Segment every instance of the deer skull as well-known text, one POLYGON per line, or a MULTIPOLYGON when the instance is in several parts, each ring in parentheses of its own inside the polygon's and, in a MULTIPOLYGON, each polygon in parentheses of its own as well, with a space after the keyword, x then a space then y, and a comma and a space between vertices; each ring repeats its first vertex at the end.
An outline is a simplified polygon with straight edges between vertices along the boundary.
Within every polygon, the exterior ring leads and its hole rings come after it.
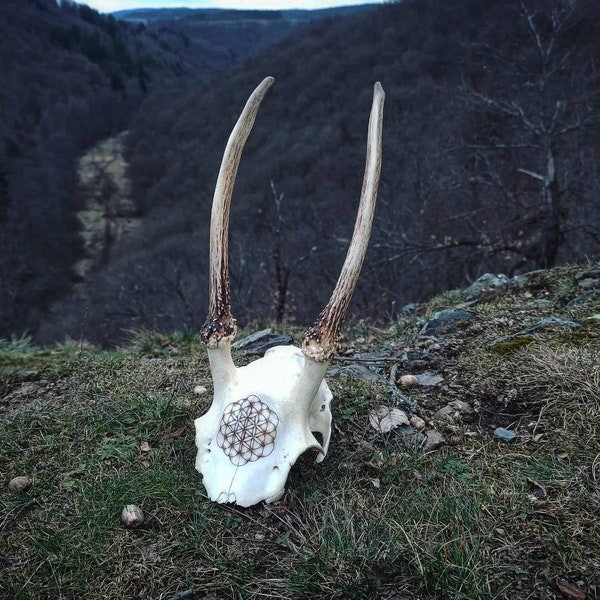
POLYGON ((271 503, 282 497, 290 469, 302 453, 309 449, 317 450, 317 462, 322 461, 328 450, 331 432, 330 391, 323 377, 337 347, 341 327, 364 260, 373 220, 381 162, 381 135, 384 94, 380 84, 376 82, 368 132, 366 169, 355 229, 341 273, 330 300, 314 324, 306 333, 302 349, 286 346, 272 348, 261 358, 241 368, 236 368, 231 357, 231 345, 236 333, 236 323, 231 313, 228 260, 228 228, 231 197, 241 154, 262 100, 275 80, 268 76, 253 92, 231 134, 224 155, 216 185, 211 216, 209 313, 200 335, 207 346, 214 389, 212 405, 206 414, 195 420, 197 454, 195 467, 203 476, 203 483, 210 498, 220 503, 233 502, 242 506, 250 506, 264 500, 271 503), (315 438, 314 433, 320 434, 321 440, 315 438))

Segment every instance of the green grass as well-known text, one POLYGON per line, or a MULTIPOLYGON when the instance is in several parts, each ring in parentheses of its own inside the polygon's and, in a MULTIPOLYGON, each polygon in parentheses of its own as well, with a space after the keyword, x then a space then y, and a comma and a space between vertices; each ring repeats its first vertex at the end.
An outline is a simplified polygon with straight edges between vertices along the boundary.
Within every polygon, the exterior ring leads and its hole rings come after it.
MULTIPOLYGON (((547 274, 528 289, 497 294, 473 307, 475 322, 438 341, 439 362, 430 367, 446 377, 443 386, 410 389, 410 397, 424 408, 426 418, 451 399, 466 400, 476 409, 471 420, 435 424, 453 442, 428 455, 395 431, 382 435, 369 426, 368 410, 391 401, 387 385, 344 379, 333 381, 335 431, 329 456, 319 466, 306 454, 292 470, 282 502, 243 509, 208 502, 195 467, 193 419, 208 409, 211 394, 193 395, 194 385, 211 386, 205 351, 191 334, 138 333, 130 347, 108 352, 77 344, 38 349, 24 340, 0 343, 0 405, 5 409, 0 424, 0 597, 19 599, 170 598, 191 588, 194 598, 387 598, 468 600, 563 599, 555 583, 559 577, 577 585, 593 600, 599 591, 600 555, 600 431, 600 349, 598 328, 570 331, 553 328, 536 332, 529 344, 501 354, 491 350, 490 341, 536 321, 525 292, 568 294, 575 267, 557 272, 569 281, 560 283, 547 274), (131 503, 140 505, 147 516, 141 529, 128 530, 119 522, 122 507, 131 503), (8 479, 26 474, 34 483, 26 493, 9 493, 8 479), (510 445, 493 437, 495 426, 512 427, 519 435, 510 445)), ((412 349, 409 331, 417 332, 416 320, 404 319, 398 329, 360 331, 348 338, 369 340, 358 351, 369 351, 403 331, 403 344, 412 349)), ((578 320, 595 315, 595 302, 576 308, 578 320)), ((446 306, 448 294, 431 305, 446 306)), ((576 309, 563 308, 563 316, 576 309)))

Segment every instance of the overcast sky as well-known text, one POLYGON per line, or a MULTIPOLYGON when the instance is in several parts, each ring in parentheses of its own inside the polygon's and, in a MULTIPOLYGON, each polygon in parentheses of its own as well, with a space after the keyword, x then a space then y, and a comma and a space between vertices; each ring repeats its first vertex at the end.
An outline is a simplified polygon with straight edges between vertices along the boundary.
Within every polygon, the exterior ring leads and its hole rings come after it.
POLYGON ((177 7, 210 8, 251 9, 283 9, 292 8, 313 9, 340 6, 374 3, 380 3, 384 0, 77 0, 81 3, 84 3, 102 12, 109 12, 126 9, 154 7, 177 7))

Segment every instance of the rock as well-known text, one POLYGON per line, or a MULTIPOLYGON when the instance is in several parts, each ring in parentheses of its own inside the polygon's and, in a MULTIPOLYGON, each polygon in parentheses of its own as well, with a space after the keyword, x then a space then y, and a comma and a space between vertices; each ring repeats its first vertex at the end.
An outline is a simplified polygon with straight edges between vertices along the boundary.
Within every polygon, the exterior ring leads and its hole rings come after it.
POLYGON ((122 511, 121 519, 123 524, 126 528, 136 528, 142 525, 144 521, 144 514, 142 510, 139 506, 133 504, 129 504, 124 507, 122 511))
POLYGON ((409 422, 412 427, 418 431, 420 431, 426 427, 426 422, 421 418, 417 416, 412 416, 414 417, 411 417, 409 422))
POLYGON ((399 380, 401 386, 405 388, 410 388, 416 386, 418 382, 418 378, 416 376, 412 375, 402 375, 399 380))
POLYGON ((31 487, 32 483, 28 477, 24 476, 17 476, 10 480, 8 486, 10 491, 19 493, 27 491, 31 487))
POLYGON ((510 280, 506 275, 502 274, 495 275, 490 273, 486 273, 481 276, 467 288, 464 291, 466 299, 471 299, 476 297, 487 290, 506 286, 510 280))
POLYGON ((581 280, 578 284, 581 289, 586 290, 600 288, 600 279, 592 278, 586 278, 581 280))
POLYGON ((499 427, 494 430, 494 435, 504 441, 509 442, 513 440, 517 435, 514 431, 500 427, 499 427))
POLYGON ((419 337, 426 335, 431 336, 444 335, 456 329, 460 323, 473 319, 473 313, 462 309, 450 309, 437 312, 426 322, 419 333, 419 337))
POLYGON ((425 438, 422 443, 421 446, 422 451, 426 453, 431 452, 436 450, 444 443, 444 439, 441 433, 436 430, 431 429, 423 432, 425 436, 425 438))
POLYGON ((277 334, 273 334, 271 329, 266 329, 254 333, 236 342, 231 346, 236 349, 242 350, 244 354, 253 355, 263 355, 269 349, 276 346, 292 345, 293 339, 290 335, 277 334))
POLYGON ((467 402, 460 400, 453 400, 448 404, 461 414, 468 415, 473 413, 473 407, 467 402))
POLYGON ((454 420, 454 416, 456 411, 448 404, 438 410, 432 415, 432 419, 436 421, 450 421, 454 420))
POLYGON ((385 380, 385 377, 371 370, 363 365, 357 364, 349 364, 349 365, 329 367, 326 377, 337 379, 335 378, 352 377, 364 381, 378 381, 385 380))
POLYGON ((198 395, 204 395, 208 391, 206 387, 201 385, 197 385, 196 387, 195 385, 193 392, 198 395))
POLYGON ((432 417, 434 420, 441 421, 452 421, 460 419, 461 416, 465 415, 469 415, 473 413, 473 409, 469 403, 459 400, 454 400, 434 413, 432 417))
POLYGON ((426 386, 426 387, 438 385, 440 383, 444 381, 443 377, 430 372, 425 372, 416 376, 418 384, 422 386, 426 386))

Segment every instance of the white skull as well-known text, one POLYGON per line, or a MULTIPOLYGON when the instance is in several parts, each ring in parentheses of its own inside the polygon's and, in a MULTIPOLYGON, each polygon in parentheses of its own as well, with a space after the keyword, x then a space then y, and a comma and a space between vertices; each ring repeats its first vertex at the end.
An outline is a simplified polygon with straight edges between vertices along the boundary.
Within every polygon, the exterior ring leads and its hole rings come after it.
POLYGON ((231 343, 235 337, 236 324, 231 312, 227 246, 231 196, 242 150, 253 124, 259 105, 274 80, 268 76, 253 92, 231 134, 223 158, 214 194, 210 234, 209 313, 200 335, 207 345, 214 390, 213 402, 207 413, 195 421, 197 454, 196 468, 203 476, 203 482, 210 498, 220 503, 234 502, 242 506, 250 506, 263 500, 271 502, 281 498, 290 469, 300 455, 308 449, 318 450, 317 463, 327 454, 331 432, 330 391, 323 379, 328 365, 336 350, 342 322, 356 284, 365 255, 373 219, 381 161, 381 134, 384 93, 378 82, 375 87, 368 132, 366 169, 355 228, 344 265, 330 300, 313 326, 307 331, 302 350, 294 347, 276 347, 267 352, 264 357, 238 369, 231 358, 231 343), (322 443, 313 436, 315 432, 320 434, 322 443))
POLYGON ((306 399, 298 399, 294 393, 305 363, 305 358, 300 349, 292 346, 278 346, 267 351, 264 357, 236 370, 230 381, 225 382, 225 389, 218 389, 215 381, 215 393, 212 405, 207 413, 195 421, 197 454, 195 467, 204 477, 203 482, 210 499, 219 502, 234 502, 241 506, 249 506, 264 500, 271 503, 281 498, 290 469, 302 453, 309 449, 318 450, 317 462, 321 462, 327 453, 331 432, 331 420, 330 403, 333 396, 324 380, 307 406, 306 399), (314 437, 313 432, 320 433, 322 444, 314 437))

